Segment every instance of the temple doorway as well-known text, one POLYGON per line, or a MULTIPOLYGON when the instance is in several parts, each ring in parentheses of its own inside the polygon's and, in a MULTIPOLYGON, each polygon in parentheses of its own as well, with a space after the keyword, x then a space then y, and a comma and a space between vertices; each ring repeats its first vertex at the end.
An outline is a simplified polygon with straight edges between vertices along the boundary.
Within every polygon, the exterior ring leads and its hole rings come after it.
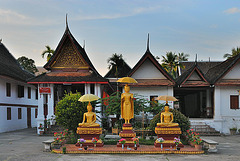
POLYGON ((200 88, 178 88, 174 89, 174 95, 179 101, 179 111, 183 113, 186 116, 190 118, 212 118, 213 116, 213 88, 207 87, 202 87, 200 88))

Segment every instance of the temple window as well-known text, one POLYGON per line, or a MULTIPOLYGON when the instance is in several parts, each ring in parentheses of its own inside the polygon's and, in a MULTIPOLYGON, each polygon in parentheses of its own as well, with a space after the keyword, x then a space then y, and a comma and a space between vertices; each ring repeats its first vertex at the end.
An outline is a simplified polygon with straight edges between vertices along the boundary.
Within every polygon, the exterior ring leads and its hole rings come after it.
POLYGON ((28 99, 31 99, 31 87, 28 87, 28 99))
POLYGON ((239 109, 239 95, 230 95, 230 109, 239 109))
POLYGON ((18 96, 19 98, 24 97, 24 86, 18 85, 18 96))
POLYGON ((6 95, 7 97, 11 97, 11 84, 10 83, 6 83, 6 95))
POLYGON ((155 104, 154 103, 158 103, 158 100, 155 99, 159 96, 156 95, 155 96, 150 96, 150 101, 151 101, 151 107, 153 107, 155 104), (154 102, 154 103, 153 102, 154 102))
POLYGON ((36 107, 35 112, 35 118, 37 118, 38 113, 38 109, 36 107))
POLYGON ((7 120, 11 120, 11 108, 9 106, 7 109, 7 120))
POLYGON ((95 84, 90 84, 90 92, 91 94, 95 94, 95 84))
POLYGON ((20 108, 18 108, 18 119, 22 119, 22 109, 20 108))
POLYGON ((35 92, 35 99, 38 100, 38 89, 36 89, 35 92))

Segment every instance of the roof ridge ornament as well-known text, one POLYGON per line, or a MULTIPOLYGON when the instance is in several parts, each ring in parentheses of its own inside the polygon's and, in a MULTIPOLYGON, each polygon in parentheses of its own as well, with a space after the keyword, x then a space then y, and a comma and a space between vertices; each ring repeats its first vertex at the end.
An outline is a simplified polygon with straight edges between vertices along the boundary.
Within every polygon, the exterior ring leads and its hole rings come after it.
POLYGON ((197 53, 195 59, 195 64, 197 64, 197 53))
POLYGON ((66 14, 66 28, 68 28, 68 24, 67 17, 67 12, 66 14))
POLYGON ((148 32, 147 44, 147 51, 149 51, 150 53, 149 44, 149 34, 148 32))

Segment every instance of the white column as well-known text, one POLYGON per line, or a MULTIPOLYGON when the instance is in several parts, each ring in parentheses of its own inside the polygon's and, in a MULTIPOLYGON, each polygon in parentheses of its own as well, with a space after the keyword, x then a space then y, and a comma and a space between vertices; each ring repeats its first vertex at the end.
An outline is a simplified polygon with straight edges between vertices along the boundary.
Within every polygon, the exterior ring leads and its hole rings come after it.
POLYGON ((51 91, 51 94, 48 94, 48 112, 47 119, 51 119, 52 114, 54 117, 54 84, 50 84, 49 86, 51 91))
MULTIPOLYGON (((95 84, 95 88, 93 89, 95 89, 95 93, 94 94, 98 96, 100 99, 101 97, 101 87, 100 89, 101 85, 99 84, 95 84)), ((99 116, 97 121, 96 122, 100 124, 102 123, 100 121, 102 120, 98 120, 102 118, 102 117, 101 113, 96 113, 97 116, 99 116)), ((101 111, 101 104, 100 103, 95 106, 99 106, 95 108, 96 110, 101 111)))
POLYGON ((43 95, 40 95, 39 87, 41 87, 41 84, 38 84, 38 115, 36 120, 37 122, 37 134, 39 134, 39 130, 38 128, 41 122, 42 125, 44 125, 44 102, 43 95))
MULTIPOLYGON (((173 96, 173 87, 167 87, 167 95, 172 96, 173 96)), ((172 102, 168 102, 170 108, 171 108, 175 107, 173 106, 173 102, 171 101, 172 102)))
POLYGON ((206 92, 206 105, 207 107, 211 107, 211 94, 210 89, 207 89, 206 92))
POLYGON ((220 87, 215 86, 215 92, 214 96, 215 94, 214 101, 214 119, 221 119, 222 118, 221 115, 221 91, 220 87))
POLYGON ((214 125, 213 125, 215 129, 221 132, 223 132, 223 122, 224 120, 222 119, 221 106, 221 89, 222 88, 215 86, 214 97, 214 125))
POLYGON ((90 84, 85 84, 85 94, 90 94, 90 84))

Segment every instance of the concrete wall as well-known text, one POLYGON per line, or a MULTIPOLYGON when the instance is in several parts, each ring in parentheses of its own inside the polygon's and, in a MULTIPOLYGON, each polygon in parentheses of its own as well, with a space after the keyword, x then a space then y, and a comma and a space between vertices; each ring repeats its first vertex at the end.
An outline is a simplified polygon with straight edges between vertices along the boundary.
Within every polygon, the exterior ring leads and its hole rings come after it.
MULTIPOLYGON (((0 76, 0 103, 3 104, 8 104, 6 105, 0 105, 0 132, 3 132, 16 130, 20 129, 27 128, 27 107, 21 106, 14 106, 10 104, 19 105, 30 105, 35 106, 37 105, 37 101, 35 97, 35 86, 30 85, 13 79, 0 76), (17 86, 20 85, 24 86, 24 97, 20 98, 18 98, 17 86), (11 96, 9 97, 6 96, 6 83, 11 83, 11 96), (11 109, 11 120, 7 120, 7 108, 10 107, 11 109), (18 119, 18 108, 22 108, 22 119, 18 119), (28 99, 28 88, 26 87, 31 87, 31 99, 28 99)), ((31 107, 31 124, 32 128, 37 126, 35 116, 35 107, 31 107)))
POLYGON ((238 91, 240 88, 239 86, 229 86, 225 87, 221 86, 216 86, 215 89, 215 95, 214 102, 215 106, 214 119, 210 126, 214 127, 217 130, 221 131, 221 132, 226 134, 230 133, 229 129, 235 127, 240 128, 240 109, 230 109, 230 95, 239 95, 238 91))

